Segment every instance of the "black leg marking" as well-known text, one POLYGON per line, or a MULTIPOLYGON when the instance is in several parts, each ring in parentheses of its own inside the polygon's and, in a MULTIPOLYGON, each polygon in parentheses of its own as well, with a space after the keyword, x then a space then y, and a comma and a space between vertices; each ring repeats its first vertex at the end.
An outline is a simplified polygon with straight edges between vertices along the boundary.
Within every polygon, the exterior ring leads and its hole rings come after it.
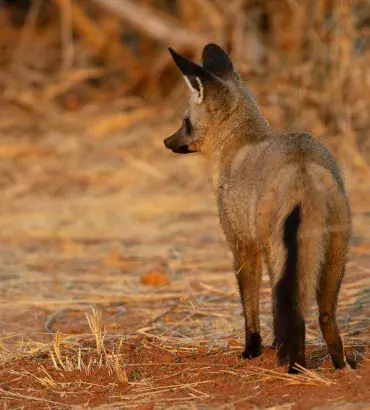
POLYGON ((243 353, 242 354, 242 358, 247 359, 252 359, 257 357, 261 355, 263 350, 262 345, 262 339, 259 332, 254 332, 256 333, 249 333, 246 337, 246 347, 243 353))

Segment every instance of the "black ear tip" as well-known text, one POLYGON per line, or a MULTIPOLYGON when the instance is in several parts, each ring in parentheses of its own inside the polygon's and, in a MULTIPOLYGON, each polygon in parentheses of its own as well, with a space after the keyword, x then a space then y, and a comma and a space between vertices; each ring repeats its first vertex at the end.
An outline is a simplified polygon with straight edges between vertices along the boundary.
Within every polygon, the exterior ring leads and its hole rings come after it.
POLYGON ((169 47, 168 46, 168 50, 172 56, 173 57, 180 55, 173 49, 174 48, 169 47))
POLYGON ((191 76, 200 77, 204 79, 210 74, 202 67, 198 65, 186 57, 180 54, 170 47, 168 47, 168 49, 175 63, 182 73, 183 75, 187 76, 191 76))
POLYGON ((220 46, 215 43, 209 43, 205 45, 204 49, 212 48, 223 49, 220 46))
POLYGON ((225 53, 225 51, 218 45, 214 43, 210 43, 206 45, 203 50, 203 54, 205 54, 215 52, 220 52, 225 53))

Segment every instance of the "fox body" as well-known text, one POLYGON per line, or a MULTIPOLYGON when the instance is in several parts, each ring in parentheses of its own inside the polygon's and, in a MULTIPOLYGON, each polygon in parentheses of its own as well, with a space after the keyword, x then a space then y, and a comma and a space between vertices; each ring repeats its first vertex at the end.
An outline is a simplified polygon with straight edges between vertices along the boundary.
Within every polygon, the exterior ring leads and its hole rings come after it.
POLYGON ((218 45, 210 44, 203 49, 201 66, 169 49, 190 90, 190 100, 181 128, 165 140, 166 147, 177 153, 201 152, 209 163, 218 203, 220 223, 234 258, 234 269, 238 282, 245 319, 246 346, 242 356, 251 359, 262 353, 259 319, 259 292, 263 261, 267 266, 272 286, 275 345, 281 365, 289 359, 289 372, 296 373, 295 363, 305 367, 305 316, 315 296, 318 302, 320 326, 335 368, 344 368, 347 362, 336 321, 336 308, 339 291, 345 268, 347 250, 351 232, 350 210, 339 168, 331 152, 308 133, 278 133, 273 131, 261 114, 254 97, 236 72, 226 53, 218 45))

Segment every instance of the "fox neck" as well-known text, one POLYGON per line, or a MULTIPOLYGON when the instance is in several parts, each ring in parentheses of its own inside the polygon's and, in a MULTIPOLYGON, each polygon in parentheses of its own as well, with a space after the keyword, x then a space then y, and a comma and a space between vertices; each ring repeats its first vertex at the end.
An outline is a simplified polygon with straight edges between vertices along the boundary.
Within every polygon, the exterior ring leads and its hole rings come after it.
POLYGON ((258 111, 252 115, 246 116, 233 127, 221 127, 212 134, 203 148, 203 153, 210 167, 214 188, 217 192, 223 174, 235 156, 243 147, 255 145, 270 137, 271 130, 267 122, 258 111))

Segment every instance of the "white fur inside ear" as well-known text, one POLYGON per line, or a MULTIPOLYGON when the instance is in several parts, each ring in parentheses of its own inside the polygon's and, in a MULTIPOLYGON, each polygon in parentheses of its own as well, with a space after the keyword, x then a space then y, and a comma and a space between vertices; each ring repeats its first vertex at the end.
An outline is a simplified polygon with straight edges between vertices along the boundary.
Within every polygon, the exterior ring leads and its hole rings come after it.
POLYGON ((204 88, 202 83, 199 78, 200 77, 195 77, 195 79, 199 87, 199 90, 195 88, 194 88, 189 79, 185 76, 184 75, 184 79, 192 94, 195 98, 197 103, 200 104, 203 102, 204 96, 204 88))
POLYGON ((199 89, 200 91, 198 93, 198 101, 197 101, 200 105, 203 101, 204 97, 204 88, 202 83, 198 77, 196 77, 196 81, 197 81, 199 85, 199 89))

